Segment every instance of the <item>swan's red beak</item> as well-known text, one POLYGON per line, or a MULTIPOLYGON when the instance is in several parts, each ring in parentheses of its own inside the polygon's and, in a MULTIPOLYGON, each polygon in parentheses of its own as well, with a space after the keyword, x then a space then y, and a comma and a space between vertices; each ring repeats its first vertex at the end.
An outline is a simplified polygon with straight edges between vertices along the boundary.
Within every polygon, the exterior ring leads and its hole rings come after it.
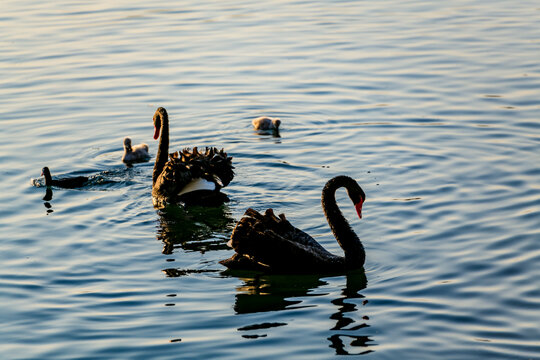
POLYGON ((364 201, 363 199, 359 199, 361 200, 356 204, 355 205, 356 210, 358 215, 361 220, 362 216, 362 206, 364 201))
POLYGON ((155 127, 154 129, 154 133, 153 137, 155 141, 156 140, 159 138, 160 133, 160 129, 159 127, 155 127))

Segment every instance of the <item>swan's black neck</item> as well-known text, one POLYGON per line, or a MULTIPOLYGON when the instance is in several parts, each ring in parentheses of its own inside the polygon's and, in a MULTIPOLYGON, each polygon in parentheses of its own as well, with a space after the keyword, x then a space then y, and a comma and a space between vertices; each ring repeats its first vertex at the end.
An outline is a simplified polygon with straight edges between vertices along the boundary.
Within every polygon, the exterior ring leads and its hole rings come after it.
POLYGON ((47 166, 46 168, 43 168, 42 172, 45 179, 45 185, 48 187, 52 186, 52 179, 50 171, 47 166))
POLYGON ((335 195, 336 190, 344 186, 354 204, 357 200, 358 196, 363 193, 356 181, 349 177, 345 176, 338 176, 328 181, 323 190, 322 195, 322 206, 328 222, 333 233, 337 241, 344 251, 345 255, 346 266, 350 269, 361 268, 365 261, 365 250, 360 240, 356 234, 352 229, 340 210, 336 202, 335 195))
MULTIPOLYGON (((159 176, 162 172, 165 165, 168 159, 169 137, 169 124, 168 115, 164 108, 159 108, 155 113, 154 117, 159 117, 160 131, 160 137, 153 174, 153 184, 155 184, 159 176)), ((156 125, 156 118, 154 122, 156 125)))

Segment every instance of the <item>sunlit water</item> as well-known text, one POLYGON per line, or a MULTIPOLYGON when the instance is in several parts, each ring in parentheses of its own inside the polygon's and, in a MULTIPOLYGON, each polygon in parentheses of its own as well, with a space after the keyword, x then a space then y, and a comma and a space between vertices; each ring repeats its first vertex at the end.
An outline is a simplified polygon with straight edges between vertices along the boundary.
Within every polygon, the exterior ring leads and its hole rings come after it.
POLYGON ((364 354, 373 359, 519 359, 540 358, 540 5, 535 1, 277 1, 109 2, 39 2, 3 0, 0 18, 0 152, 0 230, 0 358, 5 359, 213 359, 326 359, 345 354, 364 354), (365 272, 339 276, 267 277, 251 273, 229 274, 219 262, 233 254, 225 245, 235 224, 247 207, 285 212, 293 224, 311 234, 332 252, 340 253, 320 209, 320 192, 326 180, 341 173, 356 178, 368 195, 361 222, 343 191, 338 196, 341 206, 368 251, 365 272), (152 139, 152 115, 158 106, 166 107, 171 117, 171 149, 210 145, 224 147, 234 158, 237 176, 226 190, 232 201, 224 208, 156 211, 150 198, 153 160, 129 168, 121 163, 123 137, 131 136, 134 143, 147 142, 154 156, 158 145, 152 139), (53 189, 52 200, 42 200, 46 193, 40 174, 42 166, 50 166, 53 175, 92 175, 90 184, 79 190, 53 189), (251 131, 250 119, 263 115, 282 118, 280 138, 251 131))

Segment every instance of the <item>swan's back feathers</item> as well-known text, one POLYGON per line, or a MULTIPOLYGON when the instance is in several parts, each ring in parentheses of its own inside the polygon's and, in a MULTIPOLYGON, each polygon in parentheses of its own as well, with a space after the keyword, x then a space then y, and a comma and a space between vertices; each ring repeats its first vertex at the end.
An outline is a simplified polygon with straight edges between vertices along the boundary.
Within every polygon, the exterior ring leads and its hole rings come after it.
POLYGON ((153 188, 153 195, 171 202, 175 202, 175 197, 182 189, 185 186, 193 179, 190 168, 198 169, 194 166, 191 166, 172 159, 166 163, 153 188))
POLYGON ((170 160, 166 163, 153 188, 153 195, 157 197, 164 198, 169 202, 177 202, 176 198, 183 188, 193 180, 199 178, 216 183, 216 191, 220 188, 228 185, 234 176, 233 167, 231 162, 232 158, 228 156, 223 150, 218 150, 215 148, 208 148, 203 152, 199 152, 198 147, 191 149, 185 149, 169 154, 170 160))
POLYGON ((230 242, 236 253, 232 258, 221 262, 230 268, 244 268, 248 267, 261 270, 270 269, 274 272, 286 272, 290 271, 299 272, 308 271, 319 266, 328 266, 328 259, 334 259, 337 267, 342 266, 343 259, 328 252, 309 235, 291 225, 283 214, 275 216, 272 209, 268 209, 263 215, 252 209, 248 209, 233 231, 230 242))
POLYGON ((320 250, 327 251, 309 235, 303 231, 293 226, 286 218, 284 214, 280 214, 279 217, 275 216, 273 209, 267 209, 264 216, 250 207, 245 213, 243 218, 239 222, 233 232, 231 238, 232 247, 236 250, 235 243, 243 242, 243 238, 256 238, 256 232, 272 231, 284 238, 297 243, 317 248, 320 250))
POLYGON ((220 187, 225 187, 231 182, 234 177, 234 173, 232 163, 232 157, 228 157, 223 149, 219 150, 214 147, 206 147, 205 152, 199 152, 198 148, 196 146, 191 150, 186 148, 180 152, 177 152, 170 154, 170 163, 186 166, 192 173, 192 178, 204 178, 210 181, 216 181, 215 177, 217 176, 221 182, 220 187))
POLYGON ((70 189, 82 187, 89 181, 88 177, 82 176, 76 176, 78 177, 65 178, 52 180, 51 185, 63 188, 70 189))

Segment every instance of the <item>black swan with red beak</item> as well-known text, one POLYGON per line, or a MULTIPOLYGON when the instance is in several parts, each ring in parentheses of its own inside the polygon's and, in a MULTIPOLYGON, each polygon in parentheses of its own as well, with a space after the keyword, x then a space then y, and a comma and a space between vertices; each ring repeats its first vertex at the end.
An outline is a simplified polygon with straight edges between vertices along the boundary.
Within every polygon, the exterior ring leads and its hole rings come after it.
POLYGON ((169 120, 167 112, 163 107, 159 107, 154 114, 153 119, 155 129, 154 136, 155 141, 159 138, 159 143, 153 173, 153 180, 152 193, 155 207, 163 207, 168 204, 182 203, 188 205, 216 206, 228 201, 228 197, 220 192, 221 188, 227 186, 234 177, 232 159, 225 152, 214 147, 208 147, 200 153, 196 146, 192 149, 186 149, 169 154, 169 120))
POLYGON ((286 219, 284 214, 275 217, 272 209, 268 209, 263 215, 252 209, 248 209, 233 231, 229 244, 237 252, 230 258, 220 262, 230 269, 245 270, 256 270, 271 273, 330 273, 343 272, 363 268, 365 260, 365 250, 360 240, 340 211, 335 198, 335 193, 338 188, 345 187, 356 209, 358 216, 362 217, 362 205, 366 198, 364 192, 355 180, 347 176, 337 176, 327 182, 322 192, 322 207, 331 229, 337 241, 344 251, 344 257, 332 254, 322 247, 317 241, 307 234, 291 225, 286 219))

